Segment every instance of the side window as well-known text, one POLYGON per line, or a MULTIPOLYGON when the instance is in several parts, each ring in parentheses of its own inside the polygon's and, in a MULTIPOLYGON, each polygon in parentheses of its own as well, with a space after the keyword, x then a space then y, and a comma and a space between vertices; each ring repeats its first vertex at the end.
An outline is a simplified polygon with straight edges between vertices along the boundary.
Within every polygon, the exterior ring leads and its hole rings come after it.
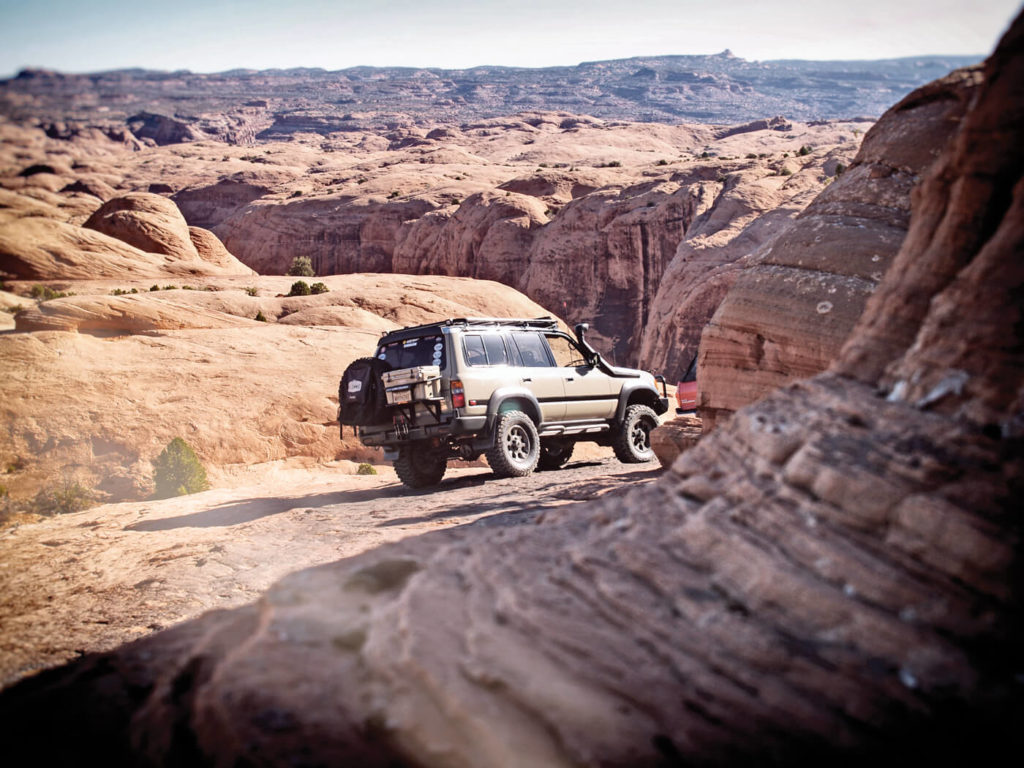
POLYGON ((487 366, 508 365, 509 361, 507 351, 503 340, 500 335, 492 333, 486 333, 481 335, 473 334, 467 334, 462 337, 467 364, 471 366, 487 366))
POLYGON ((482 338, 478 335, 463 335, 463 345, 467 364, 472 366, 487 365, 487 360, 482 338))
POLYGON ((487 355, 489 365, 506 365, 509 363, 504 343, 501 336, 497 334, 484 334, 482 338, 487 355))
POLYGON ((521 358, 523 367, 549 367, 553 365, 549 357, 547 347, 541 335, 537 333, 517 332, 513 334, 513 339, 521 358))
POLYGON ((578 367, 587 365, 583 354, 575 344, 568 338, 563 335, 545 335, 550 348, 554 356, 557 366, 562 367, 578 367))

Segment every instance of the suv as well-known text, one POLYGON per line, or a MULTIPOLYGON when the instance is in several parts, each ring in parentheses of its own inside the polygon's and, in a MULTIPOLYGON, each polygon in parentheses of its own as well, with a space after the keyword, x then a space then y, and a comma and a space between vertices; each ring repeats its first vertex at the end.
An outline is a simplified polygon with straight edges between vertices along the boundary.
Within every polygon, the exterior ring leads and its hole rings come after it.
POLYGON ((536 469, 557 469, 569 460, 576 442, 585 440, 611 446, 622 462, 644 462, 653 459, 649 434, 669 407, 663 378, 661 394, 651 373, 610 366, 585 340, 586 323, 575 326, 576 339, 561 330, 553 318, 523 319, 462 318, 416 326, 383 334, 374 358, 360 358, 347 368, 339 392, 339 423, 356 426, 362 444, 383 447, 403 483, 416 489, 436 485, 443 478, 449 458, 472 460, 484 455, 498 477, 526 476, 536 469))

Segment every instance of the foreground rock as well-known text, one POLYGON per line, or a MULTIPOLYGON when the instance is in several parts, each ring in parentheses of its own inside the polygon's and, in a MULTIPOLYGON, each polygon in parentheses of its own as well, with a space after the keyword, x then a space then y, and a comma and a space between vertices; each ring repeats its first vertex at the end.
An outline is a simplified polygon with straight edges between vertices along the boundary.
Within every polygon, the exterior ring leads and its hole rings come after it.
POLYGON ((1014 754, 1022 702, 1019 680, 1019 499, 1024 468, 1019 392, 1024 358, 1019 296, 1024 282, 1023 122, 1017 95, 1024 86, 1024 23, 1018 20, 986 67, 986 81, 952 144, 921 188, 904 246, 832 372, 789 388, 738 414, 679 460, 663 482, 569 515, 549 514, 539 526, 413 540, 285 578, 252 606, 205 617, 123 649, 30 680, 0 697, 0 715, 39 758, 95 753, 113 763, 446 765, 624 765, 906 761, 948 764, 1014 754), (45 739, 55 727, 66 739, 45 739))

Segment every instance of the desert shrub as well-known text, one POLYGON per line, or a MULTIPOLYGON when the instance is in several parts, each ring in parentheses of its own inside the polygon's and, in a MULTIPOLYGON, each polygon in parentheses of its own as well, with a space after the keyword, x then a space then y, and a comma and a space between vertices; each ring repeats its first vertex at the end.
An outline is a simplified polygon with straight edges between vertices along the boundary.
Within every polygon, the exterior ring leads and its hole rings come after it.
POLYGON ((399 197, 400 193, 399 191, 395 190, 387 195, 387 199, 394 199, 398 197, 399 197))
POLYGON ((176 290, 178 286, 170 285, 165 285, 162 290, 176 290))
POLYGON ((262 322, 266 322, 267 320, 266 316, 261 312, 263 311, 258 311, 254 319, 257 321, 262 322))
POLYGON ((837 177, 843 174, 846 170, 846 166, 842 163, 837 163, 835 170, 835 174, 837 177))
POLYGON ((165 498, 200 492, 208 489, 210 485, 204 468, 194 451, 182 438, 176 436, 164 449, 154 462, 154 498, 165 498))
POLYGON ((325 293, 329 291, 329 289, 325 283, 321 282, 315 282, 310 287, 310 292, 313 294, 320 294, 325 293))
POLYGON ((287 273, 290 276, 315 276, 310 257, 306 256, 298 256, 294 257, 287 273))
POLYGON ((303 193, 301 190, 294 190, 289 196, 289 198, 294 198, 301 197, 303 193))
POLYGON ((182 288, 182 290, 196 290, 194 286, 188 285, 184 285, 180 288, 182 288))
POLYGON ((159 285, 152 285, 149 290, 151 292, 155 292, 160 290, 160 289, 159 285))
POLYGON ((377 472, 373 465, 367 462, 363 462, 358 465, 356 473, 358 475, 376 475, 377 472))
POLYGON ((801 156, 805 156, 810 154, 813 149, 809 146, 805 145, 801 146, 797 154, 801 156))
POLYGON ((29 505, 28 511, 41 515, 48 516, 71 513, 81 511, 93 506, 97 503, 96 495, 89 489, 79 483, 69 478, 65 478, 55 486, 45 488, 39 491, 29 505))
POLYGON ((293 283, 288 296, 303 296, 310 295, 311 291, 309 284, 300 280, 293 283))
POLYGON ((747 153, 745 157, 747 158, 745 159, 755 159, 759 156, 758 155, 754 153, 747 153))
POLYGON ((257 296, 257 289, 255 286, 251 286, 244 289, 246 294, 253 297, 257 296))
POLYGON ((783 167, 779 172, 779 175, 784 176, 788 176, 793 174, 793 171, 787 167, 783 167))
POLYGON ((128 293, 128 291, 124 289, 116 288, 111 293, 111 295, 116 296, 124 295, 128 293))
POLYGON ((659 159, 656 164, 658 166, 667 166, 669 162, 665 159, 659 159))
POLYGON ((30 296, 35 299, 46 301, 58 298, 66 297, 74 295, 73 293, 59 291, 52 289, 48 286, 37 284, 30 289, 30 296))

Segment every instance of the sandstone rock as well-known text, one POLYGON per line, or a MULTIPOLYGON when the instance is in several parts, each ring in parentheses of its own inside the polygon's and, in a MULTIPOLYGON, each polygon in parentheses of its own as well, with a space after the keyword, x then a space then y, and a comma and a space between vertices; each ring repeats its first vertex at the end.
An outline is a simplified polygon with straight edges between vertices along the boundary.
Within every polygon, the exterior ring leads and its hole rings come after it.
POLYGON ((986 77, 954 140, 916 196, 911 232, 833 372, 787 388, 740 412, 679 459, 663 480, 630 494, 547 515, 536 525, 419 538, 284 578, 255 605, 218 613, 28 681, 0 695, 0 718, 21 737, 0 746, 12 753, 28 742, 37 760, 101 757, 117 762, 306 763, 469 765, 864 764, 871 762, 1006 762, 1019 744, 1020 554, 1019 491, 1024 468, 1019 433, 986 428, 1018 418, 1022 349, 1019 298, 1022 287, 1021 124, 1016 96, 1024 86, 1024 22, 1018 20, 986 67, 986 77), (965 385, 929 399, 933 376, 953 368, 967 372, 965 385), (898 383, 908 367, 923 372, 895 397, 879 396, 887 367, 898 383), (938 336, 954 311, 960 333, 938 336), (898 301, 892 315, 881 295, 898 301))
POLYGON ((134 136, 144 140, 150 140, 159 146, 199 140, 205 137, 202 131, 185 121, 158 114, 146 112, 141 112, 127 119, 127 126, 134 136))
POLYGON ((109 201, 102 206, 85 222, 84 226, 116 238, 145 252, 168 255, 181 259, 195 259, 198 255, 190 237, 187 223, 173 202, 162 196, 150 193, 132 193, 109 201))
MULTIPOLYGON (((701 336, 700 378, 702 382, 701 410, 709 429, 717 420, 779 386, 823 371, 837 356, 843 344, 902 243, 909 217, 911 189, 934 161, 935 153, 955 132, 978 83, 978 70, 962 70, 914 92, 887 112, 868 133, 854 163, 804 210, 790 227, 762 247, 730 277, 733 283, 701 336)), ((677 329, 674 344, 693 350, 692 338, 683 340, 677 329)), ((653 339, 648 354, 657 354, 657 343, 653 339)))
POLYGON ((696 445, 702 434, 702 427, 700 418, 692 415, 680 415, 661 424, 650 435, 651 446, 663 468, 671 467, 680 454, 696 445))

